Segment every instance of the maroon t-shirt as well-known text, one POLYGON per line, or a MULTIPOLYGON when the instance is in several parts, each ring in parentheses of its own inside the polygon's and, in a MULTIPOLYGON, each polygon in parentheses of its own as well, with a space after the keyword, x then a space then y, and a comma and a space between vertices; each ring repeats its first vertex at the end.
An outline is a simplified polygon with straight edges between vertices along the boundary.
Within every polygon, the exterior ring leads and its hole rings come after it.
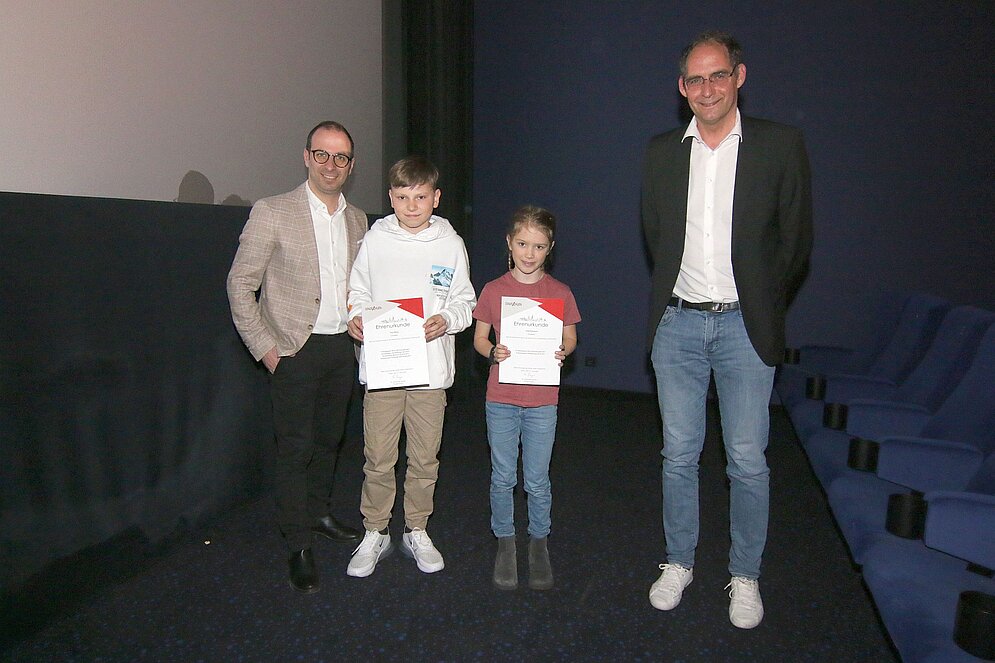
MULTIPOLYGON (((563 326, 576 325, 581 319, 574 297, 569 287, 547 273, 535 284, 518 283, 510 271, 486 284, 481 292, 473 313, 474 318, 492 326, 499 343, 501 331, 501 297, 558 298, 564 301, 563 326)), ((535 407, 558 404, 558 386, 507 384, 498 382, 498 368, 496 364, 490 367, 486 396, 487 401, 526 407, 535 407)))

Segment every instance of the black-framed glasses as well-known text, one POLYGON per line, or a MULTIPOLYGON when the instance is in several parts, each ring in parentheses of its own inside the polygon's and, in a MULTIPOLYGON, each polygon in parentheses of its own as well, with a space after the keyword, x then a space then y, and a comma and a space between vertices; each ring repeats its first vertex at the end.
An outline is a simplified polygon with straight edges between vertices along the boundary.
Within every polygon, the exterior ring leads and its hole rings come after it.
POLYGON ((703 86, 706 80, 713 85, 721 85, 731 78, 735 73, 735 69, 728 71, 721 71, 715 72, 706 78, 701 76, 695 76, 684 79, 685 88, 694 90, 703 86))
POLYGON ((350 164, 354 157, 346 154, 339 153, 331 154, 324 150, 317 149, 309 151, 313 159, 319 164, 325 164, 331 158, 332 162, 336 167, 343 168, 347 167, 350 164))

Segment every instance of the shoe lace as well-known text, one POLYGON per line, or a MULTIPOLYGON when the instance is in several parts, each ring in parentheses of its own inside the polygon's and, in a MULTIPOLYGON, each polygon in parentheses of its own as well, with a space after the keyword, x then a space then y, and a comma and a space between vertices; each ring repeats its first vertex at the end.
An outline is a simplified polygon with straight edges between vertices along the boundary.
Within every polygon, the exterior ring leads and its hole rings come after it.
POLYGON ((740 603, 747 609, 754 610, 758 608, 759 604, 759 588, 758 581, 753 579, 734 577, 725 588, 729 590, 729 598, 740 603))
POLYGON ((412 547, 424 550, 433 548, 432 541, 425 530, 418 528, 412 530, 410 533, 412 547))
POLYGON ((688 571, 684 567, 674 564, 663 563, 658 566, 664 572, 660 580, 659 588, 674 594, 682 590, 683 586, 682 578, 683 572, 688 571))
POLYGON ((368 530, 363 539, 354 551, 352 555, 361 554, 369 554, 377 544, 379 542, 380 536, 379 532, 368 530))

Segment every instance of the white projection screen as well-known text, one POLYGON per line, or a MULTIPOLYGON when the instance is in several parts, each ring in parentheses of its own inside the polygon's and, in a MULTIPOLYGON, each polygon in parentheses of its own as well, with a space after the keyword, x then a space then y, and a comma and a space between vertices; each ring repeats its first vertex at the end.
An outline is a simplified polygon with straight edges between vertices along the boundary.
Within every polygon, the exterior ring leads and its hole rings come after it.
POLYGON ((357 161, 346 196, 362 207, 376 211, 383 206, 382 2, 376 0, 36 0, 31 2, 0 0, 0 190, 7 191, 170 201, 239 203, 286 191, 303 181, 306 175, 301 158, 307 131, 320 120, 333 119, 346 125, 355 140, 357 161))

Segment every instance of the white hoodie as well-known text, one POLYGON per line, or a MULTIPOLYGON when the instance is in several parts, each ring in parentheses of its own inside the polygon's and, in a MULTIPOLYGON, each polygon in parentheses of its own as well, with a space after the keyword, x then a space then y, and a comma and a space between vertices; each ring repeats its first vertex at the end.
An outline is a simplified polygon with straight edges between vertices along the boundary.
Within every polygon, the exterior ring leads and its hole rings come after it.
MULTIPOLYGON (((451 387, 455 374, 454 335, 468 327, 472 321, 472 311, 476 303, 476 295, 470 280, 467 254, 463 241, 446 219, 433 215, 429 226, 414 235, 401 227, 394 214, 375 222, 363 239, 350 274, 348 301, 350 319, 361 315, 368 302, 419 297, 423 298, 425 319, 439 313, 446 321, 449 327, 444 335, 428 343, 429 385, 421 388, 435 389, 451 387)), ((360 353, 360 381, 366 384, 365 355, 360 353)))

